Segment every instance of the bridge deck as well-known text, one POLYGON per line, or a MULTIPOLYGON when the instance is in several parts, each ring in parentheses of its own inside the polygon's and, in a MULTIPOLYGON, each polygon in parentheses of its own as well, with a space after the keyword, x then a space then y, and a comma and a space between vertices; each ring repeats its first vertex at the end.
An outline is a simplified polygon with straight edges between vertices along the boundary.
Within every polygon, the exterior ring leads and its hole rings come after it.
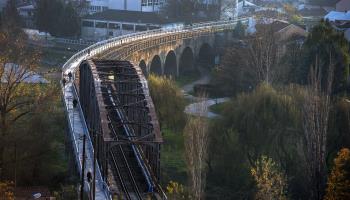
MULTIPOLYGON (((73 109, 73 104, 72 102, 74 98, 79 99, 76 97, 76 93, 72 83, 68 82, 64 88, 64 101, 66 105, 67 110, 66 110, 69 122, 70 127, 70 132, 74 150, 75 152, 75 156, 78 156, 77 160, 79 172, 81 173, 83 146, 83 135, 86 135, 86 143, 85 176, 84 174, 85 182, 85 191, 89 191, 89 186, 87 186, 86 174, 89 170, 93 174, 93 153, 94 155, 93 146, 91 140, 89 136, 87 126, 86 128, 85 120, 81 111, 80 105, 73 109)), ((100 171, 97 163, 96 168, 97 173, 96 176, 96 188, 95 186, 96 193, 95 200, 103 200, 110 199, 106 193, 106 189, 104 185, 100 171)))

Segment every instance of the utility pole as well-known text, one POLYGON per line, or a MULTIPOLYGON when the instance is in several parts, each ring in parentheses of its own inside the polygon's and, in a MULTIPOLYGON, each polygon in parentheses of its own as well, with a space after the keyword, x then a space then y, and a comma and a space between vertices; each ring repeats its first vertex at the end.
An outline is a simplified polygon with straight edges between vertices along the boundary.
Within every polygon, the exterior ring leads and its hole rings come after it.
POLYGON ((97 132, 95 131, 93 131, 94 139, 94 151, 93 166, 93 185, 92 183, 93 187, 93 195, 92 200, 95 200, 96 186, 96 164, 97 160, 96 162, 97 154, 97 132))
POLYGON ((83 138, 83 146, 82 161, 82 167, 81 182, 80 200, 83 200, 84 192, 84 185, 85 169, 85 146, 86 140, 86 136, 84 133, 83 138))
POLYGON ((15 148, 14 151, 15 149, 14 155, 15 153, 15 166, 14 169, 15 167, 14 172, 15 170, 14 175, 14 180, 15 188, 16 190, 17 182, 17 145, 15 141, 14 148, 15 148))

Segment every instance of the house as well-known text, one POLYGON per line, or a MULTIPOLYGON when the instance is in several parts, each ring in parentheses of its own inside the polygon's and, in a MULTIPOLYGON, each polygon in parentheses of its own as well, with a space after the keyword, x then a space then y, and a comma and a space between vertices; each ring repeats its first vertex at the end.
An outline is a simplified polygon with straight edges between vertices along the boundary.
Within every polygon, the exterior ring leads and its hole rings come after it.
POLYGON ((277 43, 278 43, 278 51, 280 56, 286 53, 288 45, 295 42, 301 45, 306 37, 307 37, 307 33, 305 29, 301 27, 282 20, 275 20, 273 21, 266 21, 262 23, 261 22, 255 25, 256 31, 256 32, 260 32, 264 31, 267 27, 272 29, 272 33, 273 33, 277 43))
POLYGON ((344 36, 350 43, 350 11, 343 12, 337 11, 330 11, 324 18, 324 19, 329 21, 332 24, 333 28, 339 31, 343 31, 344 32, 344 36))
POLYGON ((350 11, 350 0, 340 0, 340 1, 336 3, 336 11, 343 12, 345 12, 350 11))
POLYGON ((86 40, 92 40, 96 41, 118 36, 126 34, 154 29, 160 28, 164 22, 156 13, 152 12, 143 12, 123 10, 105 10, 105 11, 86 16, 82 18, 82 23, 81 30, 82 38, 86 40))
POLYGON ((335 28, 339 30, 344 30, 350 28, 350 11, 344 12, 334 11, 330 11, 324 18, 324 19, 329 21, 334 27, 335 28))
POLYGON ((27 28, 33 28, 35 27, 34 18, 35 9, 34 5, 30 4, 29 5, 25 5, 18 7, 17 8, 18 12, 22 19, 23 26, 27 28))

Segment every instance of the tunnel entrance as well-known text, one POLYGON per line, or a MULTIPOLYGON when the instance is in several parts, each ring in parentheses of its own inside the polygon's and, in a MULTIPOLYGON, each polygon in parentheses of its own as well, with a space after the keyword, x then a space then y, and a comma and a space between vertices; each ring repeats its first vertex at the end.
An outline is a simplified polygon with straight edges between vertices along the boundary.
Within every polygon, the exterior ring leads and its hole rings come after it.
POLYGON ((176 77, 177 75, 177 63, 176 56, 174 51, 169 51, 169 52, 166 57, 165 61, 164 70, 164 74, 167 76, 176 77))
POLYGON ((157 55, 155 56, 154 56, 151 62, 150 69, 150 73, 152 73, 158 75, 162 75, 161 60, 159 56, 157 55))
POLYGON ((143 60, 141 60, 139 64, 139 66, 141 69, 143 73, 147 78, 148 75, 147 66, 145 61, 143 60))

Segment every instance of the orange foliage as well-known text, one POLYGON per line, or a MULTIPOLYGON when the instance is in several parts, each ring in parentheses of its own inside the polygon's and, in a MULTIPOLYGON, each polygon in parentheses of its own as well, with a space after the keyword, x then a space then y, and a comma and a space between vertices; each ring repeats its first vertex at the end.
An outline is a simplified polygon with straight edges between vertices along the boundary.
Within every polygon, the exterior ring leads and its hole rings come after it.
POLYGON ((325 200, 349 200, 350 198, 350 150, 346 148, 344 148, 339 151, 337 156, 334 160, 334 166, 329 176, 326 191, 325 200))

